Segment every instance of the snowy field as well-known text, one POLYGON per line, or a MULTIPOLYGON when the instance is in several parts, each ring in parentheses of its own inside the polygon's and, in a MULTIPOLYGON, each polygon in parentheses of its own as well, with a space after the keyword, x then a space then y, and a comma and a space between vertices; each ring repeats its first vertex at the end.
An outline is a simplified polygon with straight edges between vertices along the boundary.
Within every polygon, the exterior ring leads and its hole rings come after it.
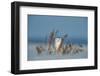
POLYGON ((70 53, 72 52, 63 54, 58 54, 54 52, 50 54, 47 49, 47 45, 42 43, 43 44, 39 43, 33 43, 35 44, 31 43, 29 44, 28 45, 28 53, 27 57, 28 55, 27 59, 28 61, 39 60, 50 60, 63 59, 81 59, 88 58, 88 52, 87 47, 85 44, 82 48, 85 50, 83 51, 81 51, 77 53, 70 53), (41 46, 42 44, 43 48, 44 46, 46 50, 44 51, 40 54, 38 54, 36 48, 37 46, 41 46))

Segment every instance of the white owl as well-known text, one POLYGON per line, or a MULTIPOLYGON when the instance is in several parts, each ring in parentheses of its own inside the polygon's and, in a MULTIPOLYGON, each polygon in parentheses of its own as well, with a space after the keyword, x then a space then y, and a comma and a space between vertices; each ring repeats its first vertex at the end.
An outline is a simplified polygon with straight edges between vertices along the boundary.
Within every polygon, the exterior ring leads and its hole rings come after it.
POLYGON ((57 51, 61 43, 62 39, 60 38, 55 38, 55 48, 57 51))

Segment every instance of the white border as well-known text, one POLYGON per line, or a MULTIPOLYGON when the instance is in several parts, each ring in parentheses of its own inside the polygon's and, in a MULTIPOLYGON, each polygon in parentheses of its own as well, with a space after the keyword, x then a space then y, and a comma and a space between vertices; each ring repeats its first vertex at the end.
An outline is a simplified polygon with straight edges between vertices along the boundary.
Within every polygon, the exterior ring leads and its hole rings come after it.
POLYGON ((73 67, 88 66, 94 66, 94 11, 86 10, 66 9, 49 8, 37 7, 29 7, 21 6, 20 9, 20 70, 38 69, 51 68, 69 67, 73 67), (66 16, 81 16, 86 17, 87 15, 88 19, 88 59, 70 59, 60 60, 56 60, 40 61, 27 61, 27 15, 30 14, 45 15, 51 15, 66 16))

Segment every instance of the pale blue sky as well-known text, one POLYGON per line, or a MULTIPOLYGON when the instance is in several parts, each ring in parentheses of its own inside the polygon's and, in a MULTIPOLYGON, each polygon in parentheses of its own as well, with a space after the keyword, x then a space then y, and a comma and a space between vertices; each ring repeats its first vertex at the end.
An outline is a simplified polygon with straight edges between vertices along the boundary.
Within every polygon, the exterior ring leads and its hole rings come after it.
POLYGON ((88 28, 88 18, 86 17, 69 16, 55 16, 41 15, 28 15, 28 38, 31 39, 39 38, 43 38, 49 34, 53 29, 58 30, 59 30, 59 36, 60 36, 66 33, 70 36, 68 37, 77 38, 83 38, 87 39, 87 34, 88 30, 87 26, 88 28))

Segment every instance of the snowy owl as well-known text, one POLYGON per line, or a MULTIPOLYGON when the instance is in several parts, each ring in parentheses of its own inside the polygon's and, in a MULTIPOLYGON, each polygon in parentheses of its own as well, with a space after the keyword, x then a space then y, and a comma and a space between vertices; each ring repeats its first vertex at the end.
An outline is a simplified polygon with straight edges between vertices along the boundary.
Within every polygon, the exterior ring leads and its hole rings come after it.
POLYGON ((55 48, 57 51, 61 43, 62 39, 60 38, 55 38, 55 48))

